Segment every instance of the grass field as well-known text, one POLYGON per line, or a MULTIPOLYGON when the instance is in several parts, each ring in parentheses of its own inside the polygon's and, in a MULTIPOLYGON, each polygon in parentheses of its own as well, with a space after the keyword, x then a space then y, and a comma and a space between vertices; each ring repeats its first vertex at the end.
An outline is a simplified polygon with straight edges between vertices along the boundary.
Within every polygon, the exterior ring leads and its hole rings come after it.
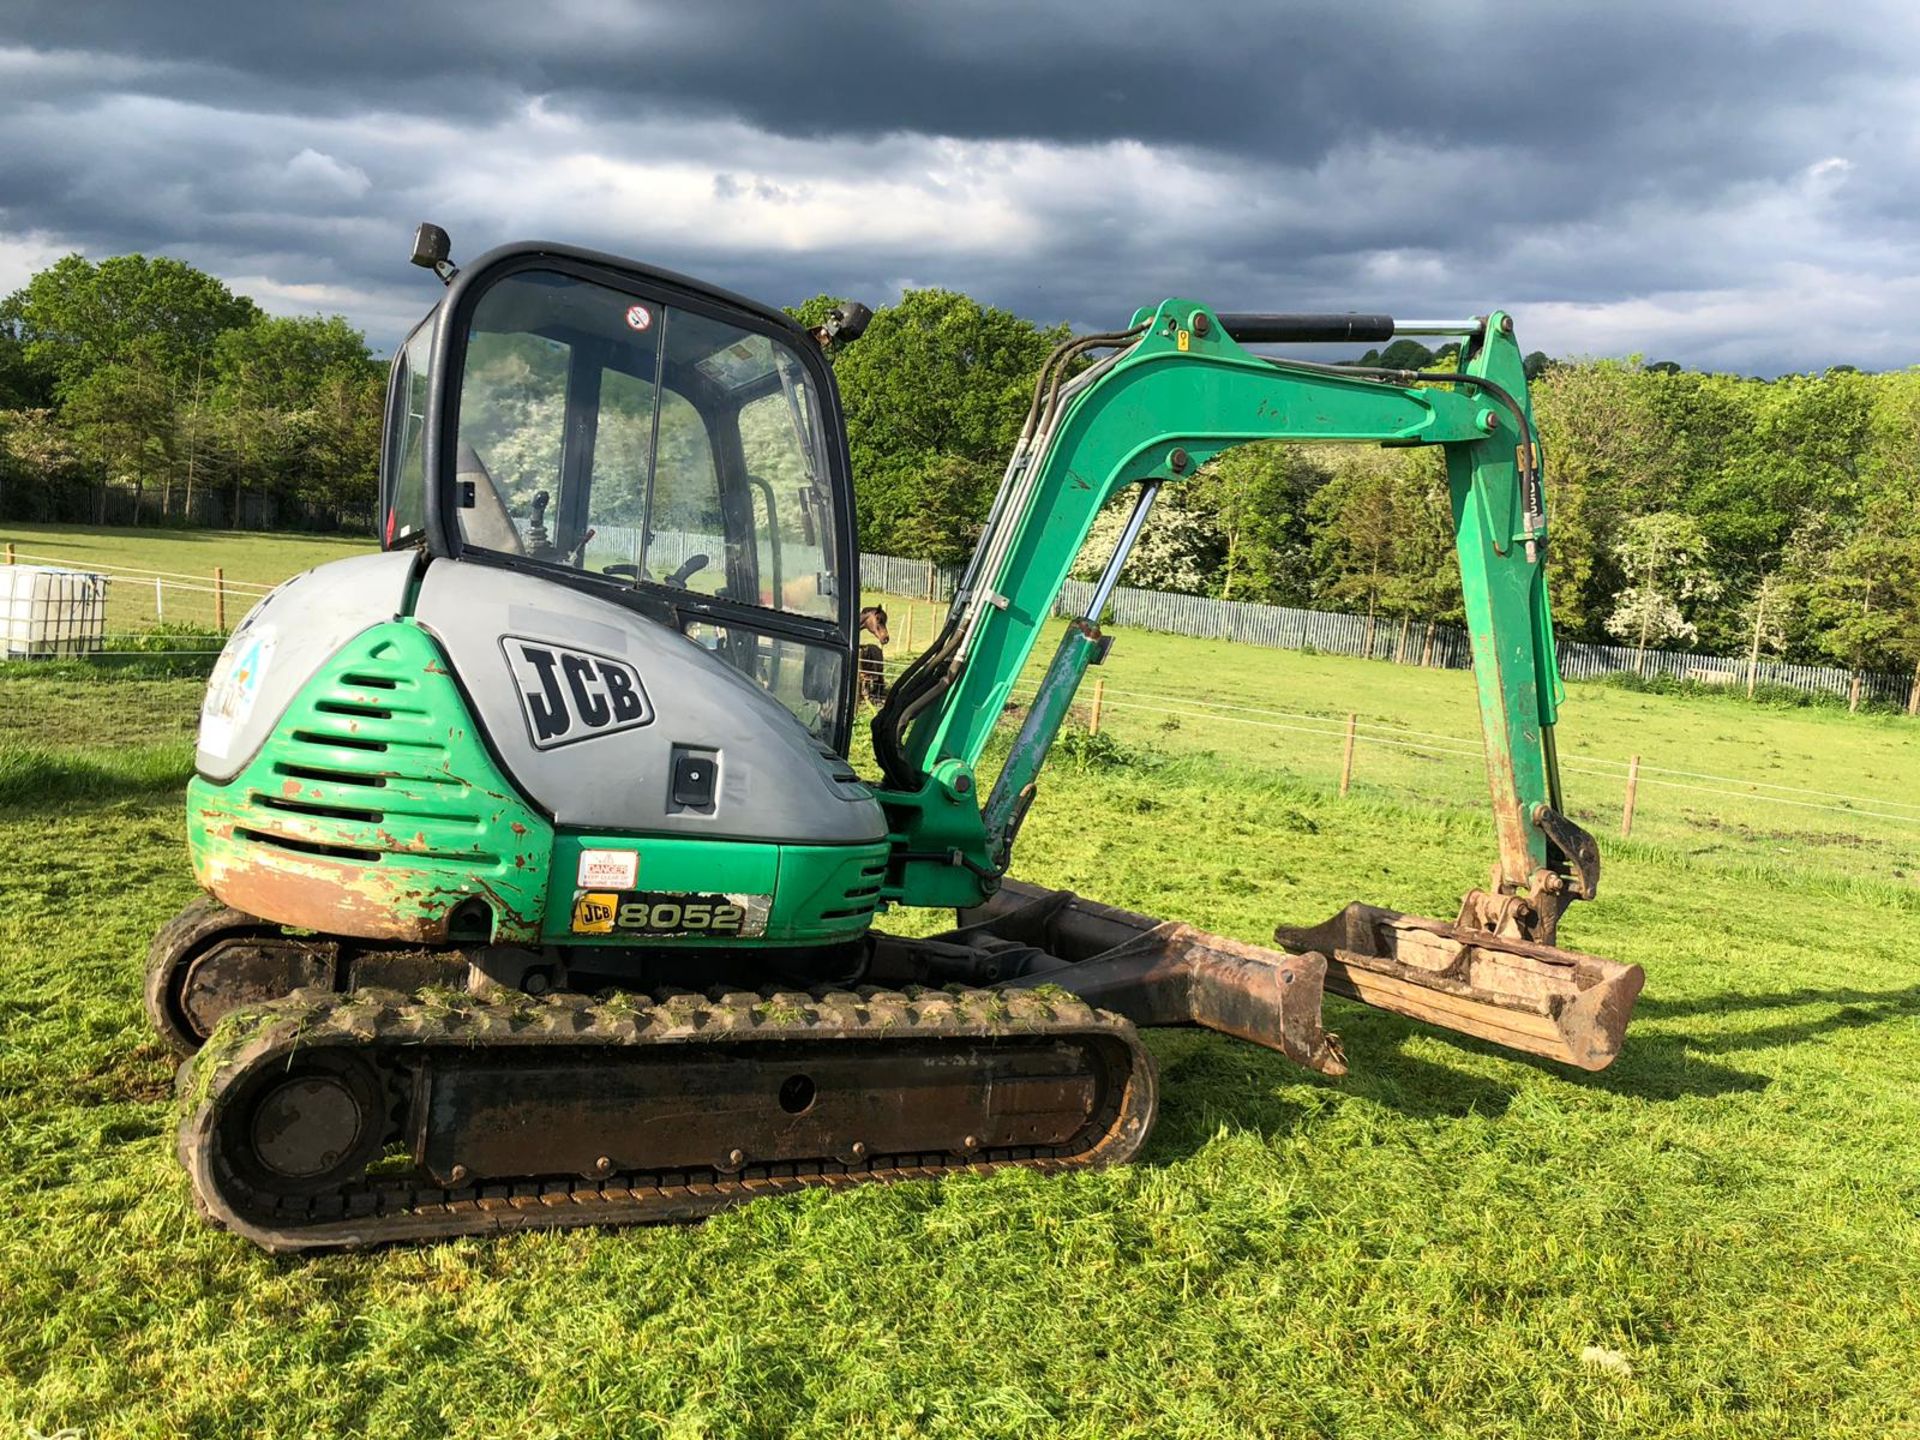
POLYGON ((228 625, 236 624, 261 591, 306 568, 378 547, 366 536, 265 535, 251 532, 23 524, 10 521, 0 533, 0 542, 10 542, 21 563, 51 562, 113 575, 118 568, 161 573, 165 581, 157 606, 152 578, 115 577, 108 587, 108 632, 122 634, 150 627, 159 619, 170 625, 210 628, 215 620, 214 571, 220 568, 232 590, 226 608, 228 625))
MULTIPOLYGON (((1913 959, 1920 891, 1875 840, 1840 847, 1788 829, 1765 841, 1667 840, 1651 821, 1608 849, 1603 898, 1569 917, 1568 942, 1645 966, 1650 980, 1624 1055, 1607 1073, 1581 1076, 1330 1000, 1354 1073, 1329 1082, 1219 1036, 1153 1031, 1163 1084, 1162 1122, 1142 1164, 1067 1180, 1005 1175, 762 1202, 699 1227, 467 1240, 365 1256, 273 1261, 195 1222, 172 1154, 171 1064, 146 1034, 138 1003, 140 962, 150 932, 189 897, 180 795, 197 682, 20 673, 0 677, 0 1202, 0 1431, 113 1435, 737 1435, 1920 1436, 1920 982, 1913 959)), ((1277 920, 1316 920, 1351 898, 1446 914, 1491 857, 1473 766, 1396 778, 1388 746, 1364 747, 1354 795, 1333 792, 1338 742, 1194 718, 1112 712, 1120 762, 1055 768, 1022 838, 1021 874, 1258 941, 1277 920), (1310 765, 1290 744, 1331 749, 1310 765)), ((1755 774, 1768 756, 1809 786, 1914 795, 1909 729, 1890 721, 1574 688, 1565 728, 1568 753, 1682 750, 1700 771, 1755 774)), ((1126 634, 1106 674, 1113 688, 1199 697, 1230 683, 1274 706, 1473 735, 1466 677, 1126 634)))

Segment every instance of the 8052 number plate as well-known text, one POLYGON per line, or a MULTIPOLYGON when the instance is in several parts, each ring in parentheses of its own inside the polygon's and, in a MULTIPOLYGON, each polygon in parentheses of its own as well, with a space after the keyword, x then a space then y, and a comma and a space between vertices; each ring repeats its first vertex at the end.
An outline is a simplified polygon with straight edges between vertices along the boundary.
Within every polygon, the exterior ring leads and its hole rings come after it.
POLYGON ((573 934, 657 937, 689 935, 754 937, 765 933, 771 895, 623 890, 576 892, 570 929, 573 934))

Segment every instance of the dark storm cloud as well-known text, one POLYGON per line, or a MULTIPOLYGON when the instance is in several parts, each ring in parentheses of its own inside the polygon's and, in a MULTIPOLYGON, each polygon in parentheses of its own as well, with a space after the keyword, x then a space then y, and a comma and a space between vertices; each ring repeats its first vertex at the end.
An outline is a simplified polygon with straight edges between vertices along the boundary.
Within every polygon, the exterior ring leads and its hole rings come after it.
POLYGON ((1511 304, 1539 341, 1559 350, 1638 350, 1746 368, 1905 363, 1903 332, 1920 319, 1913 253, 1915 23, 1904 8, 1686 5, 1178 5, 1112 0, 1099 4, 561 4, 79 5, 17 0, 0 19, 0 273, 64 248, 168 250, 212 267, 277 308, 343 308, 383 336, 429 297, 396 263, 411 221, 430 212, 469 250, 516 233, 544 233, 637 253, 782 301, 824 289, 883 297, 903 283, 954 285, 1042 318, 1102 323, 1163 292, 1195 293, 1220 305, 1333 305, 1429 312, 1511 304))

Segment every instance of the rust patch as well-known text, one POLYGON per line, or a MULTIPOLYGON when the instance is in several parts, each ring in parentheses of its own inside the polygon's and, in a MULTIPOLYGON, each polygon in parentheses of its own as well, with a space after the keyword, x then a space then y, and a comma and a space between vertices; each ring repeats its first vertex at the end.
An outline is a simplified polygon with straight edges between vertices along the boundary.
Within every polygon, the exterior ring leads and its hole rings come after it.
POLYGON ((201 879, 222 903, 253 915, 268 917, 282 925, 356 937, 422 943, 444 940, 446 927, 443 915, 431 913, 418 896, 366 864, 320 856, 295 856, 258 847, 239 864, 222 858, 210 860, 201 879))

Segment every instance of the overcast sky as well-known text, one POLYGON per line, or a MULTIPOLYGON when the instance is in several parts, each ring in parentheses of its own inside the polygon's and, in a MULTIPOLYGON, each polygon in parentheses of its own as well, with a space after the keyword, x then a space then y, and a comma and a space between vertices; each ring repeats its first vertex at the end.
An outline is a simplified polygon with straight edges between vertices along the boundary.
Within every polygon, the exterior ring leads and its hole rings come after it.
POLYGON ((1631 353, 1747 372, 1920 361, 1920 5, 1733 0, 1394 4, 1097 0, 1007 3, 750 0, 339 0, 284 6, 227 0, 8 0, 0 10, 0 293, 66 251, 169 253, 209 269, 276 312, 344 311, 384 351, 435 296, 435 281, 405 263, 413 223, 430 218, 452 231, 457 258, 515 237, 574 240, 687 271, 781 304, 823 291, 884 303, 906 286, 952 286, 1041 320, 1105 327, 1171 292, 1229 309, 1361 309, 1427 317, 1512 308, 1525 346, 1561 355, 1631 353))

